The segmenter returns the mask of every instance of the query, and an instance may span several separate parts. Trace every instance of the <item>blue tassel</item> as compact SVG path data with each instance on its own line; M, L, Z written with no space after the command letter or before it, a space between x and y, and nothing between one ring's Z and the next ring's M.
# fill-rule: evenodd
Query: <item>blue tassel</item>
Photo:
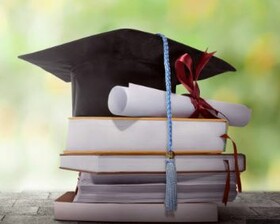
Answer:
M175 162L174 158L175 154L172 150L172 119L171 96L171 72L169 58L169 50L168 41L166 37L161 34L157 34L162 37L163 45L163 56L165 72L166 95L166 101L167 123L167 132L168 143L166 157L167 155L166 164L166 185L165 204L165 208L167 215L173 215L177 208L177 178Z
M177 208L177 178L175 162L174 158L172 159L168 159L170 158L166 159L166 188L165 205L166 213L169 215L173 215Z

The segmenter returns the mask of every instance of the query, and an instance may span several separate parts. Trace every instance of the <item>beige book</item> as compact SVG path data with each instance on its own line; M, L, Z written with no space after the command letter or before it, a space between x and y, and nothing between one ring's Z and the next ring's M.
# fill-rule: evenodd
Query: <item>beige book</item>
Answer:
M151 118L139 117L74 117L69 119L66 145L64 153L85 153L108 154L119 154L123 153L138 154L148 153L153 154L161 154L166 152L167 146L167 123L166 118L162 117ZM226 140L220 136L227 133L227 122L222 119L200 119L178 118L173 118L173 149L177 154L194 153L220 153L225 150Z
M101 173L160 173L165 172L165 156L155 155L82 155L78 154L74 155L68 154L62 154L60 157L60 168L84 172ZM235 160L233 154L213 154L205 155L197 154L195 155L179 155L175 157L176 168L177 172L222 172L226 171L225 160L229 162L229 171L235 171ZM246 167L245 155L241 154L238 154L237 161L240 172L244 171Z

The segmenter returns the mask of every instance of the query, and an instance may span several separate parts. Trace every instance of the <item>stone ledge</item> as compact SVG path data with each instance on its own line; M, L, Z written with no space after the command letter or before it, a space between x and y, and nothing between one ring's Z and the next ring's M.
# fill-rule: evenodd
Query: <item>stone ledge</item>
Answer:
M65 192L22 192L20 193L0 193L0 224L10 224L14 223L31 224L36 223L40 224L55 223L61 223L65 224L69 223L74 224L83 223L85 222L69 222L57 221L53 219L53 200L63 194ZM226 206L218 202L219 216L219 223L224 224L276 224L280 223L280 192L245 192L240 194L239 194L235 201L230 203ZM97 224L99 223L95 222L93 223Z

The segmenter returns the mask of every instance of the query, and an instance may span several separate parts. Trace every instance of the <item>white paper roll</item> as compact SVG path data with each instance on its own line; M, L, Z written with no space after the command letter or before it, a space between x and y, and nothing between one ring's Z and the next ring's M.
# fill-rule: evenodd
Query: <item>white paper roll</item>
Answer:
M113 87L109 94L108 103L108 107L112 114L123 116L158 117L162 117L166 116L166 92L161 90L156 89L130 83L129 87L117 86ZM249 122L251 115L251 110L244 105L217 101L213 100L206 100L211 106L220 112L218 117L227 119L230 126L245 126ZM172 94L171 97L172 109L172 113L174 117L189 117L194 111L194 107L189 97L177 94ZM223 113L226 117L222 116Z

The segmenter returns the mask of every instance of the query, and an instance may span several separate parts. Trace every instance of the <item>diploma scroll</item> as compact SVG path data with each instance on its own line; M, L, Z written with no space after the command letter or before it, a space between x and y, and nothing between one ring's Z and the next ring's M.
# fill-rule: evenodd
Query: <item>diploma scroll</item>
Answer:
M122 116L149 117L166 117L166 108L165 104L166 96L166 92L152 88L134 84L130 83L128 87L118 86L113 87L109 95L108 101L108 105L109 109L113 114ZM237 126L241 127L246 125L249 122L251 114L251 110L244 105L224 102L212 100L206 100L212 107L219 111L218 117L221 118L227 119L230 126ZM189 97L187 96L176 94L172 94L171 97L172 107L172 111L173 117L189 117L193 113L195 109Z

